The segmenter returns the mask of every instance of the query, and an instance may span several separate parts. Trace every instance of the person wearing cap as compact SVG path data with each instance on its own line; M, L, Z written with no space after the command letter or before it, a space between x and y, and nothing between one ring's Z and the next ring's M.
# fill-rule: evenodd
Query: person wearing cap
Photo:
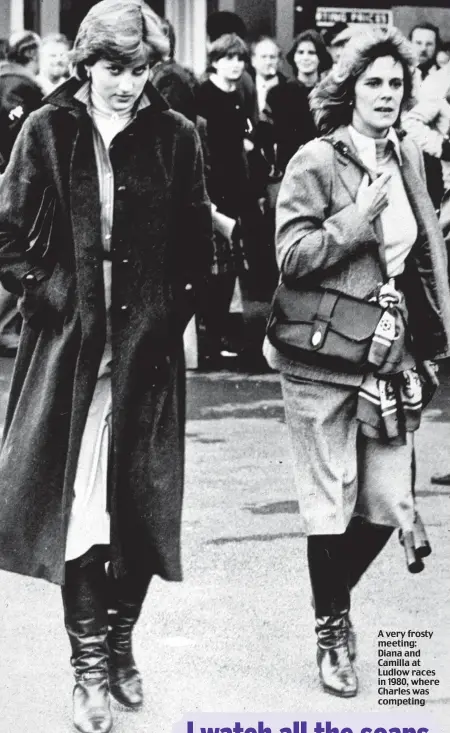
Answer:
M73 691L73 722L79 733L108 733L112 726L110 695L132 711L143 705L143 683L133 655L132 634L153 575L169 581L181 581L181 519L184 473L185 383L183 332L194 311L196 285L209 270L212 253L211 209L205 186L200 140L194 124L170 108L149 81L150 68L168 52L168 40L159 18L143 0L103 0L92 7L80 25L72 53L73 76L53 92L23 126L0 184L0 280L19 297L24 321L11 390L0 460L0 568L60 584L75 683Z
M337 63L345 43L345 33L342 37L342 42L339 36L348 29L348 24L342 21L338 21L331 27L322 32L322 36L328 52L330 54L333 64Z

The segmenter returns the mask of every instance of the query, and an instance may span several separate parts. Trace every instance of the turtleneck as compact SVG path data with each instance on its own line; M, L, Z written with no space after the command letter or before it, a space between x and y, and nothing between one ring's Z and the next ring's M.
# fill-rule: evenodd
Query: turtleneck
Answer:
M388 277L394 277L402 273L404 269L404 263L417 237L418 230L417 223L406 193L401 172L401 152L399 142L395 132L391 127L385 138L372 138L356 130L353 126L349 126L349 133L361 161L376 175L387 173L391 174L387 187L389 204L380 214L380 219L384 242L384 251ZM358 193L358 197L370 183L369 177L365 174Z
M113 139L131 120L134 112L135 100L132 100L127 107L119 111L112 110L101 96L91 84L90 91L90 111L96 126L104 142L106 149L108 149Z

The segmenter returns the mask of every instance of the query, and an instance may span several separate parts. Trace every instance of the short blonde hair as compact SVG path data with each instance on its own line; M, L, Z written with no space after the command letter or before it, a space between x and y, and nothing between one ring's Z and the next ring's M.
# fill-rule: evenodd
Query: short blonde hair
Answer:
M86 65L92 65L101 59L127 64L132 63L143 57L151 65L162 59L169 52L169 42L160 17L142 0L103 0L91 8L81 23L71 54L71 59L76 75L83 81L86 77Z
M328 134L341 125L350 124L352 117L356 81L377 58L390 56L402 65L404 73L404 94L402 102L402 109L408 109L414 104L413 93L413 83L416 58L412 45L396 27L390 27L386 29L369 28L354 35L345 47L339 61L309 95L310 105L319 134Z

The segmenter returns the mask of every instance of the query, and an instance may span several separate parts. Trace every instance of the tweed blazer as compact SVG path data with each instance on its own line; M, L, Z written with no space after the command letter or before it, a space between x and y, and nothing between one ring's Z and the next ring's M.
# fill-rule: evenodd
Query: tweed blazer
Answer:
M380 242L379 229L363 217L356 203L356 196L364 174L364 166L360 163L346 126L333 132L336 148L324 139L316 139L299 149L288 165L279 193L276 217L276 255L282 278L299 288L315 286L329 287L360 298L366 298L383 278L379 253ZM402 160L401 169L403 181L418 227L418 236L405 264L405 296L409 311L415 355L418 360L443 358L450 354L450 296L447 273L447 261L445 245L432 203L427 193L422 155L414 142L405 137L400 144ZM361 376L335 372L291 361L277 351L266 339L263 352L272 368L301 377L356 386L361 382Z

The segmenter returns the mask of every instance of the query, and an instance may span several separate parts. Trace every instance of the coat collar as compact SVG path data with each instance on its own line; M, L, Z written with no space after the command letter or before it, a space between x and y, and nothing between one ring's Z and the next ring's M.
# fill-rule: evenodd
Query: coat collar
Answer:
M335 150L339 173L341 178L349 192L352 200L356 200L357 193L364 175L367 174L373 179L373 172L363 163L358 154L358 152L350 134L348 126L343 126L336 129L332 134L325 136L325 139L332 144ZM404 135L401 131L396 131L399 147L399 151L402 163L408 154L402 142Z
M80 90L84 83L73 76L65 82L49 95L45 98L45 102L60 108L65 108L78 115L86 112L86 105L74 96ZM144 87L144 91L150 103L148 106L140 110L138 114L152 114L165 111L169 109L169 105L149 81Z

